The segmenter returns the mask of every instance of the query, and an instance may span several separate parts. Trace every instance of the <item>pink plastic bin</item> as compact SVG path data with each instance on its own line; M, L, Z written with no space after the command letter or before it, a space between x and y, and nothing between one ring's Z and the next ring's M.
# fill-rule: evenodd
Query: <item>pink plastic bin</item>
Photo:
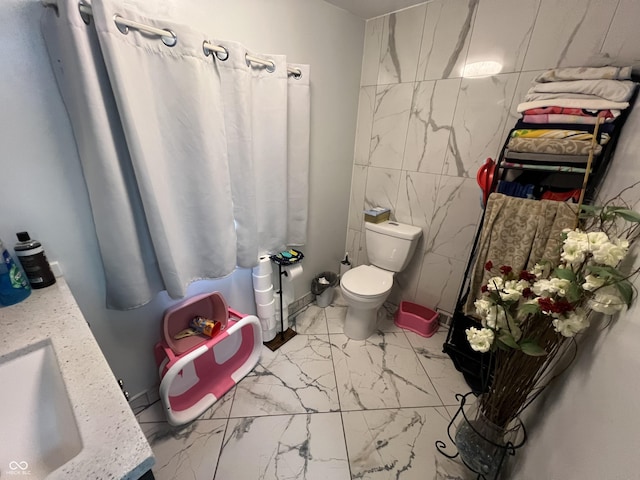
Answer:
M400 327L414 332L424 337L430 337L438 330L438 313L426 307L414 303L403 301L396 313L395 318L395 324Z

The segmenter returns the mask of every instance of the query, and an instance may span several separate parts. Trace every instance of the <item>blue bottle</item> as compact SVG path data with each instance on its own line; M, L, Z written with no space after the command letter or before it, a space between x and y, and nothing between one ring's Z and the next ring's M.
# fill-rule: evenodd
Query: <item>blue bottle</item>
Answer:
M0 263L0 306L9 306L20 302L25 299L30 295L31 291L29 284L22 270L16 265L8 251L4 247L0 239L0 250L1 254Z

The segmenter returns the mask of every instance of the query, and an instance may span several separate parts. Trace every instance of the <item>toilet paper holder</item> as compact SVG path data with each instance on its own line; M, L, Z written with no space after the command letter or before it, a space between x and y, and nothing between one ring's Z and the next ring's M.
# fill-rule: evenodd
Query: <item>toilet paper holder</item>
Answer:
M275 351L296 335L296 332L289 327L286 331L284 330L283 305L283 297L282 276L288 276L288 271L282 268L300 263L305 256L301 251L294 249L290 249L270 256L271 261L278 265L279 290L278 290L280 305L280 334L276 336L273 340L264 343L270 350Z

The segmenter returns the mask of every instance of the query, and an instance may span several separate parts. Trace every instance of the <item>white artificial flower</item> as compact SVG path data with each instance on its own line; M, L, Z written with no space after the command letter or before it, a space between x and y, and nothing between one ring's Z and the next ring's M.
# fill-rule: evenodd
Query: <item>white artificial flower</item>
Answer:
M537 279L544 278L548 276L550 271L550 265L548 264L542 264L536 263L533 268L533 269L528 272L534 275L535 275Z
M555 292L555 288L549 279L540 279L535 282L531 288L535 295L542 297L548 297L552 296Z
M528 281L524 280L519 280L513 288L514 288L521 293L522 293L524 289L532 287L531 286L531 285Z
M593 291L603 286L605 282L605 280L599 277L590 274L585 277L585 281L582 285L582 289L589 291Z
M567 232L567 237L565 241L575 245L583 251L588 253L589 249L589 239L587 233L581 231L577 229Z
M499 276L495 276L495 277L490 278L487 283L487 286L488 290L492 291L501 290L504 286L504 282L503 278Z
M585 259L588 251L583 247L586 245L569 239L566 239L563 245L563 249L561 255L561 259L565 262L572 265L580 265Z
M493 305L489 310L483 322L483 326L487 326L494 329L504 329L507 325L507 320L506 313L505 309L501 306Z
M477 314L481 319L485 319L488 314L490 309L494 304L489 300L485 298L482 298L475 301L474 304Z
M500 296L502 300L506 302L509 301L517 301L522 297L522 293L516 289L514 288L506 288L500 291Z
M608 286L599 289L595 292L595 296L589 300L588 305L594 311L606 314L612 314L622 310L625 304L618 294L618 290L613 286Z
M595 232L591 232L587 233L588 242L591 250L595 250L598 246L609 242L609 238L606 233L599 231Z
M479 329L472 327L466 330L467 338L472 349L479 352L483 353L489 351L494 339L494 332L490 329L485 328Z
M556 278L550 279L550 283L553 289L553 293L557 293L559 296L566 297L567 291L572 282L566 279Z
M572 283L568 280L554 277L550 279L541 279L535 282L532 287L533 292L538 296L545 297L549 297L555 294L562 296L566 296L567 290Z
M613 267L617 266L619 262L623 259L627 252L628 246L628 242L624 241L624 243L618 240L618 243L608 242L599 245L597 249L593 251L593 260L598 263Z
M554 319L552 322L557 332L566 337L573 337L585 329L589 326L589 321L586 315L583 311L575 311L569 312L568 316Z

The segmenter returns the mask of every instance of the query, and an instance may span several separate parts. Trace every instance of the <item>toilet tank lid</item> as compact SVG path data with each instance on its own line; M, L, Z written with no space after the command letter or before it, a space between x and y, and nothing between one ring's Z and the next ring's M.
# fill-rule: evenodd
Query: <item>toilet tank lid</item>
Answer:
M372 231L383 234L403 239L412 240L419 238L422 233L422 229L416 226L404 224L393 221L384 221L386 222L377 223L365 222L365 228Z

